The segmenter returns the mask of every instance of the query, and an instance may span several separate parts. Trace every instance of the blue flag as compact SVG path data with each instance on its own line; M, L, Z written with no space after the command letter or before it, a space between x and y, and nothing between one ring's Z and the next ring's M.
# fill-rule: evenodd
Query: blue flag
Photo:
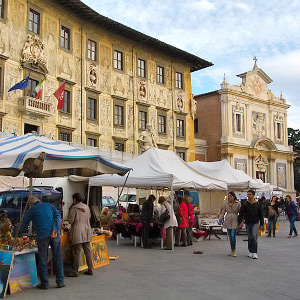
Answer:
M29 76L27 76L27 77L16 84L12 87L10 88L8 92L18 89L22 90L22 89L26 88L29 80Z

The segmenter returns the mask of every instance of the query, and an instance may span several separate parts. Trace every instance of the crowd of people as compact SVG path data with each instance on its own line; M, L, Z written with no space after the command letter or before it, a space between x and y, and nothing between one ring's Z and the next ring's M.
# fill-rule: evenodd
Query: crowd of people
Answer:
M244 222L248 237L249 258L258 259L258 229L263 230L264 218L268 219L268 237L276 237L276 226L279 215L282 211L290 222L289 238L298 236L295 222L299 214L297 209L297 205L288 194L284 199L273 196L270 201L262 198L257 200L254 190L248 190L247 195L247 200L242 203L238 200L234 192L228 192L227 200L221 210L218 223L227 229L231 249L230 256L236 257L236 237L237 231ZM175 247L186 247L193 244L193 229L195 221L194 215L195 211L189 196L178 196L173 207L164 195L159 197L160 210L157 214L154 209L155 197L152 193L143 204L141 212L134 207L126 209L119 208L118 216L123 218L130 210L130 217L139 220L142 225L142 242L143 248L150 248L149 233L154 222L158 222L161 228L165 230L165 250L171 250ZM29 202L29 209L17 233L26 231L31 220L35 227L38 252L38 269L41 283L37 287L45 290L49 287L48 272L48 248L51 247L53 255L53 261L56 277L56 283L58 288L64 287L64 270L62 257L60 236L61 222L61 216L57 209L51 204L42 202L36 197L30 197ZM84 274L93 275L93 268L90 244L92 240L92 231L90 223L91 214L90 209L83 201L80 193L74 193L73 202L69 210L68 221L71 226L69 237L73 255L71 271L67 272L65 276L77 277L78 273L81 247L83 249L87 263L88 269ZM113 215L109 208L105 207L101 210L100 223L105 229L113 229ZM6 215L2 214L0 229L11 228L12 224Z

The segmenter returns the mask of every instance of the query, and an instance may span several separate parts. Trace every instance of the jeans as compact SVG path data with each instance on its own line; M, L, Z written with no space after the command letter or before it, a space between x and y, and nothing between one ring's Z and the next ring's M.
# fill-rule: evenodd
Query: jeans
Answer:
M291 236L294 230L295 235L298 235L297 231L295 226L296 216L292 216L289 218L290 226L290 233L289 233Z
M273 225L273 236L275 236L276 227L277 219L276 217L276 219L272 219L268 218L268 222L269 226L268 224L269 228L268 231L268 235L271 236L272 228L272 223Z
M254 223L256 224L248 224L246 225L248 237L248 249L250 253L257 253L257 249L258 245L257 240L258 235L258 231L259 223Z
M180 245L181 240L182 242L183 245L187 245L187 234L186 232L187 228L181 228L177 227L176 232L175 244L178 245Z
M192 237L192 233L193 223L191 222L189 222L189 226L186 231L187 235L187 243L188 245L192 245L193 243Z
M45 286L49 286L48 275L48 248L50 244L52 251L53 255L53 259L54 269L56 276L56 282L58 285L64 283L64 275L62 255L61 248L61 244L60 237L58 236L54 238L49 237L37 239L38 253L38 270L40 278L41 284Z
M228 234L231 247L231 250L235 250L236 248L236 231L238 230L234 229L228 229L227 232L228 230Z

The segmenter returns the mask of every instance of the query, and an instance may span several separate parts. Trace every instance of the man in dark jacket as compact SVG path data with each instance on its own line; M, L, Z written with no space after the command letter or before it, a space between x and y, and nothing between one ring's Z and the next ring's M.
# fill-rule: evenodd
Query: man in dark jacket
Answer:
M152 193L147 200L144 203L142 207L141 219L142 223L142 236L143 248L149 248L149 244L148 242L151 223L153 227L153 212L154 206L153 204L156 198L155 197Z
M59 233L61 221L61 216L57 209L51 204L47 203L43 203L36 197L31 197L29 204L30 208L24 218L20 231L20 233L26 231L31 220L36 230L36 237L38 249L38 269L41 283L37 287L44 290L48 289L49 284L48 277L48 247L51 246L56 277L57 288L64 287L64 276L62 255L60 238Z
M254 259L258 259L257 252L257 246L258 228L260 222L260 228L263 229L264 221L263 213L262 208L257 199L255 199L255 191L249 190L247 193L247 200L240 210L238 220L239 225L244 219L246 225L248 237L248 243L249 257Z

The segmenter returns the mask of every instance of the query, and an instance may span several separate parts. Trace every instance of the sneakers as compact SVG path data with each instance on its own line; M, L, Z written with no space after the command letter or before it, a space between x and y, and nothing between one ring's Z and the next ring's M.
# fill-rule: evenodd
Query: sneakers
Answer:
M253 253L253 257L251 258L255 259L258 259L257 253Z
M248 256L249 258L253 258L254 253L253 255L253 253L249 253Z
M268 234L267 237L270 238L271 236L271 234Z
M293 235L289 234L288 238L291 238L292 236Z
M298 237L298 234L294 234L293 238L294 237Z
M57 286L57 288L61 288L65 287L65 284L63 283L58 283Z

